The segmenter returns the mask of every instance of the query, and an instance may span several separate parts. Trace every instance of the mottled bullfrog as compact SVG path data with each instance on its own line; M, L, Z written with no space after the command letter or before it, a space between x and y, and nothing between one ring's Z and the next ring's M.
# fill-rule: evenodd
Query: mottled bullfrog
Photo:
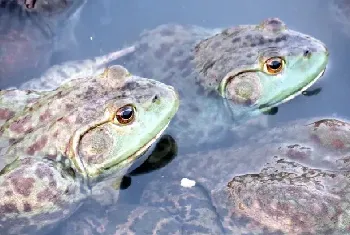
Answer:
M39 74L50 66L52 56L57 52L69 48L70 53L72 50L72 45L76 44L74 31L81 12L87 0L0 0L0 87L4 88L10 85L17 85L27 77L27 79Z
M145 31L141 36L140 40L134 43L135 51L119 59L118 63L122 64L133 73L148 77L154 77L177 88L181 98L181 107L176 119L169 128L170 134L175 137L180 148L187 146L193 149L197 144L222 142L223 137L230 139L227 134L238 133L243 134L235 126L263 111L274 108L279 104L291 99L309 87L324 73L328 60L328 50L322 42L308 35L289 29L284 22L276 18L269 18L257 25L244 25L222 29L209 29L197 26L179 25L174 24L162 25L152 30ZM51 82L48 78L44 86L52 88Z
M36 234L39 229L49 229L61 220L71 215L86 197L99 196L109 189L118 196L118 181L132 163L137 159L155 142L165 129L178 109L179 101L177 93L172 87L157 81L131 75L124 67L115 65L107 69L99 76L75 79L65 83L53 91L9 90L0 90L0 116L1 122L0 133L0 234Z
M282 103L293 98L312 85L323 73L328 62L328 50L322 42L308 35L288 28L284 22L276 18L269 18L256 25L241 25L224 29L209 29L197 26L170 24L159 26L152 30L145 31L140 37L139 41L133 44L136 48L135 52L121 58L118 63L125 65L131 72L142 75L154 77L175 87L179 90L182 102L177 119L169 129L181 148L186 145L192 147L199 143L215 142L228 135L223 134L232 128L235 133L239 132L234 126L242 124L263 111L268 111Z
M349 212L350 204L350 168L349 161L350 139L350 123L337 119L320 119L299 121L258 134L250 139L245 146L236 146L204 153L190 154L174 160L166 169L159 172L159 177L147 186L140 199L140 206L133 210L109 207L99 212L81 214L66 227L70 234L235 234L249 235L264 234L291 234L295 235L316 234L349 234L350 216ZM185 177L196 182L194 187L182 187L179 182Z

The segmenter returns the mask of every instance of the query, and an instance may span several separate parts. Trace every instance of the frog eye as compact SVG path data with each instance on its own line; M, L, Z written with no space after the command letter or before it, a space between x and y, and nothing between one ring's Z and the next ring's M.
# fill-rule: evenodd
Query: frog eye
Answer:
M125 125L129 124L133 122L135 118L135 107L132 105L128 104L118 109L115 115L115 116L114 120L118 123L124 125Z
M279 57L274 57L267 59L264 64L264 69L266 73L273 75L275 75L279 73L283 70L285 63L283 59Z

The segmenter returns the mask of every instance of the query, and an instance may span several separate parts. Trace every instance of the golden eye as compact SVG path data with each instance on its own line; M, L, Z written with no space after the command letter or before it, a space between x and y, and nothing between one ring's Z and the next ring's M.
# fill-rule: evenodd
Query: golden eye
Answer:
M272 57L265 61L264 67L266 68L266 72L272 75L273 75L277 74L281 72L284 66L284 60L282 58L278 57Z
M117 111L114 119L120 124L125 125L129 124L133 122L135 118L135 108L134 106L129 104L130 105L126 105L118 109Z

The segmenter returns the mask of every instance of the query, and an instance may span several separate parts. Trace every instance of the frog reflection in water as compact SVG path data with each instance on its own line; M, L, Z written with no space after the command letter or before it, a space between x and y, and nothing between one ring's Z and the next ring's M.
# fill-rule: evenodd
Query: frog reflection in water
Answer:
M58 222L70 216L86 197L98 197L109 189L113 192L116 200L119 192L114 188L120 186L110 183L107 176L112 175L114 180L122 177L131 164L143 154L159 137L165 129L176 112L179 104L178 95L172 87L157 81L131 75L123 66L112 66L99 76L75 79L63 84L54 91L0 90L0 117L1 121L0 152L0 234L37 234L45 228L49 229Z

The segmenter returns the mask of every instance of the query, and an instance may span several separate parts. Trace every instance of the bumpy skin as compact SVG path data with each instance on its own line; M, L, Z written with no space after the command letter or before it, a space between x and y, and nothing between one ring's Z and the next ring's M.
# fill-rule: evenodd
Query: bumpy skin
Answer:
M104 185L104 178L112 173L114 179L120 178L134 161L141 156L166 128L178 108L179 103L177 94L172 87L153 80L130 75L126 69L120 66L112 66L99 77L93 77L76 79L64 84L54 91L38 92L11 90L2 90L0 98L0 119L2 120L0 141L1 145L0 154L0 218L0 234L37 234L37 230L41 229L53 224L70 215L79 205L82 200L95 192L103 194L101 190L110 187L118 188L118 185L112 185L110 181L106 181L109 185ZM120 108L127 107L133 107L134 118L129 122L120 122Z
M3 88L9 85L14 85L19 83L25 75L31 76L35 75L37 71L42 71L48 68L52 53L57 50L63 49L72 45L75 41L73 30L78 20L81 9L85 4L86 0L53 0L55 1L41 0L32 1L24 0L0 0L0 86ZM32 8L26 8L27 2L31 2Z
M193 149L197 145L222 142L222 137L242 132L242 128L235 124L240 124L261 111L273 107L294 97L315 82L325 69L328 59L328 52L323 43L307 35L288 29L280 19L271 18L258 25L246 25L225 29L208 29L196 26L172 25L163 25L143 33L139 41L135 43L135 52L119 59L118 63L125 65L129 70L136 74L153 77L177 88L181 97L181 108L169 131L175 138L181 148ZM265 61L271 57L281 57L285 65L279 74L272 75L267 72ZM57 83L51 82L50 76L46 76L37 81L30 81L27 85L35 84L36 88L55 88Z
M181 106L177 119L171 127L171 132L176 138L180 146L193 145L217 140L219 134L233 126L232 117L238 122L260 113L261 109L273 107L294 97L315 82L325 69L328 59L328 53L324 44L318 40L310 36L287 28L283 22L275 18L264 20L260 25L245 25L224 29L208 29L196 26L177 25L173 24L160 26L152 30L147 31L142 34L139 41L135 43L136 48L134 53L120 59L119 63L124 65L135 74L154 77L177 88L181 98ZM272 57L281 57L285 63L280 73L272 74L267 71L265 61Z
M291 234L295 235L314 234L348 234L350 222L349 208L350 178L349 158L350 142L350 123L335 119L321 119L317 121L311 120L303 120L256 135L243 147L238 146L214 151L177 157L166 169L159 172L159 180L150 183L140 199L143 206L131 211L130 215L120 214L119 208L109 208L95 217L90 214L80 214L76 222L71 222L68 227L71 234L83 234L89 230L88 234L243 234ZM196 184L193 188L180 187L180 180L184 177L195 180ZM146 219L147 225L143 224Z

